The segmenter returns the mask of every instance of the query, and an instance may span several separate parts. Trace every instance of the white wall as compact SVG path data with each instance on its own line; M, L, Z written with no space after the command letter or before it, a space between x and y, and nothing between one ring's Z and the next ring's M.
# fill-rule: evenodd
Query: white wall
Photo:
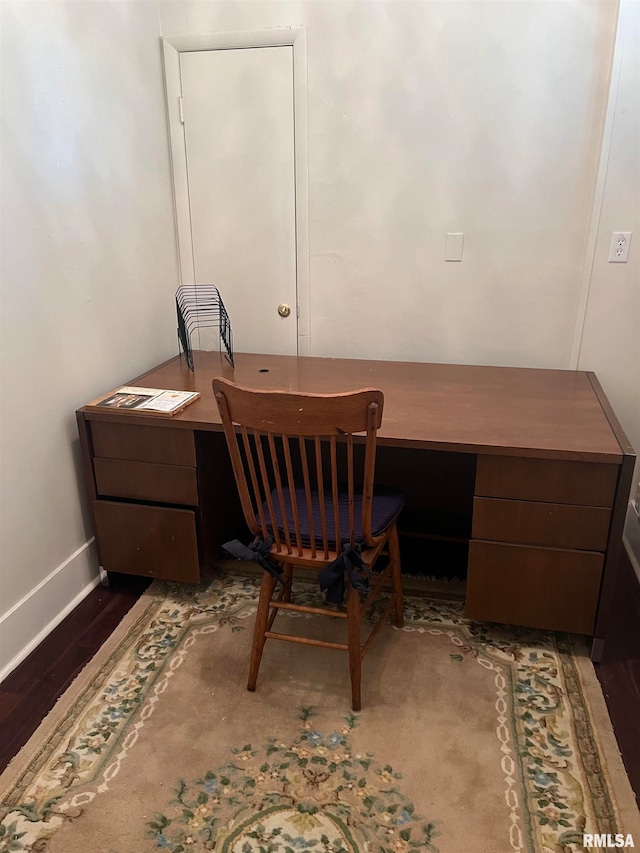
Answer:
M579 368L596 372L636 452L640 453L640 4L635 0L624 0L621 4L615 60L613 68L609 116L601 176L601 192L597 194L594 212L595 244L588 260L591 266L587 279L588 297L586 312L578 317ZM622 264L607 262L613 230L633 232L629 262ZM630 517L627 526L627 538L635 554L636 568L640 568L640 526L634 516ZM640 466L637 465L632 497L640 485Z
M399 0L283 2L277 0L201 2L160 0L161 27L164 35L307 25L308 43L310 206L311 354L554 367L568 367L605 112L616 19L616 3L458 0L403 2ZM444 263L445 232L465 232L463 263Z
M143 2L4 2L0 4L2 19L2 263L1 466L0 673L97 575L97 562L87 543L92 534L83 505L75 408L102 392L177 352L173 299L177 274L157 5Z

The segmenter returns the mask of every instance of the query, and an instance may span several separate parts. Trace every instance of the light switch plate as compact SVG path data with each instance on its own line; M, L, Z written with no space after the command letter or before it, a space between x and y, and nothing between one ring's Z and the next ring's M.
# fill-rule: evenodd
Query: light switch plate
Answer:
M446 233L445 256L445 261L453 261L458 262L462 261L464 237L464 233Z

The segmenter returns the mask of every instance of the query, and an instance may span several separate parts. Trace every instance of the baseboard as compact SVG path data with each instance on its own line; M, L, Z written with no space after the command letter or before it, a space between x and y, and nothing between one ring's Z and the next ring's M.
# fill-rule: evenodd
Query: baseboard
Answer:
M94 538L81 547L0 618L0 683L28 656L38 645L100 582Z

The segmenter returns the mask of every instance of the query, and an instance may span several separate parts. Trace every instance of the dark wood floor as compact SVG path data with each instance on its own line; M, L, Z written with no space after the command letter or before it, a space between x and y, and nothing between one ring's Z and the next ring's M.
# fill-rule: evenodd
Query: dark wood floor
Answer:
M29 738L62 694L113 631L149 584L149 579L119 576L116 583L109 588L100 586L93 590L0 685L0 772Z
M148 581L141 578L119 576L111 588L98 587L76 608L0 686L0 772L21 748L72 681L112 632L148 585ZM623 552L616 591L615 617L602 662L595 667L604 692L618 742L633 789L640 805L640 586L627 556Z

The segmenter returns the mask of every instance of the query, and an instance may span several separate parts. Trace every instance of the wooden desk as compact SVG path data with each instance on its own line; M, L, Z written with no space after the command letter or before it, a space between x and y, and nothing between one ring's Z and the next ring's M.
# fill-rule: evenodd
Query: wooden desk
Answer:
M87 485L94 515L99 557L105 570L196 581L218 556L220 543L237 532L238 511L234 487L211 382L219 374L248 387L335 393L374 385L385 393L385 410L379 437L381 470L385 470L385 448L390 448L385 476L404 480L417 505L434 472L446 504L456 493L467 506L470 524L466 611L469 618L583 633L602 641L608 618L635 455L593 373L569 371L237 354L235 370L217 353L197 353L195 374L178 357L135 379L128 384L199 391L203 397L173 419L81 409L77 412ZM431 460L423 472L420 459Z

